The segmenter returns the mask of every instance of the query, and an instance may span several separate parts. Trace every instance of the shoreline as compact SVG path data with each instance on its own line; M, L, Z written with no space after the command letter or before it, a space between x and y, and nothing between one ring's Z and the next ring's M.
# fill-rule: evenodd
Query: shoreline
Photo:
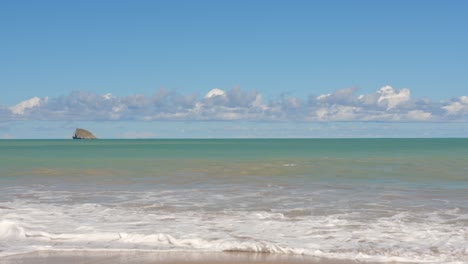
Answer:
M165 264L189 264L202 263L213 264L217 263L226 264L308 264L343 264L354 263L377 264L389 263L396 264L399 262L369 262L353 260L344 260L319 258L300 255L274 254L266 253L230 252L178 252L174 251L170 252L132 251L93 251L79 250L75 251L69 250L57 250L45 251L46 250L0 257L0 264L60 264L64 263L83 264L129 264L133 263L144 264L156 263Z

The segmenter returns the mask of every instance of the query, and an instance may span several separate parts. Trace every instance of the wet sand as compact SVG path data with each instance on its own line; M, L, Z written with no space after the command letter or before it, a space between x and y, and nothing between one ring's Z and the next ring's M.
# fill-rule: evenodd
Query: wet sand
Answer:
M0 264L61 264L65 263L70 264L145 264L155 263L168 264L192 264L199 263L213 264L217 263L224 264L302 264L308 263L313 264L335 264L362 263L371 264L371 262L348 261L324 259L293 255L277 254L262 254L230 252L222 253L202 253L180 252L167 252L115 251L104 252L102 251L38 251L36 252L8 256L0 258Z

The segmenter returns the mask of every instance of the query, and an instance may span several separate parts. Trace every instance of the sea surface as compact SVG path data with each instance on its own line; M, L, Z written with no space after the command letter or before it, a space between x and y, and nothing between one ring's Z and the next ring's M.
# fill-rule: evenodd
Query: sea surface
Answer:
M0 140L0 256L39 250L120 250L207 252L237 251L273 254L292 254L363 261L390 261L428 263L468 263L468 139L262 139L160 140Z

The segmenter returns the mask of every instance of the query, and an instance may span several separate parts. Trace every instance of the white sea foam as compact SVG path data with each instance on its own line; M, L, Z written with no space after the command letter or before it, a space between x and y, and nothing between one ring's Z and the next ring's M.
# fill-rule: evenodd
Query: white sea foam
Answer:
M7 254L9 249L46 247L52 244L55 249L76 249L99 248L161 250L189 250L234 251L303 254L325 257L368 260L447 261L464 259L468 254L466 247L466 228L431 224L404 223L405 214L383 219L373 224L343 219L339 216L317 217L307 217L293 222L278 216L282 214L270 214L263 212L232 212L228 214L214 216L191 212L174 214L173 221L152 222L159 217L141 215L127 216L122 212L112 221L111 215L117 216L118 210L113 209L95 210L89 213L89 204L80 210L83 215L78 219L71 219L65 215L74 215L73 209L55 221L47 223L40 221L37 228L25 228L19 220L4 220L0 223L2 239L8 240L8 245L2 245L3 253ZM80 226L70 228L79 222L93 226ZM46 217L48 211L34 213ZM142 216L142 221L135 221ZM398 259L391 256L400 256ZM369 224L365 229L364 224Z
M427 207L425 199L417 200L417 195L412 192L413 198L406 206L394 197L407 195L403 190L387 192L366 189L367 193L353 187L340 188L287 186L269 183L264 187L239 185L195 186L167 189L167 186L135 191L114 191L88 192L84 189L51 191L44 187L33 189L4 188L3 196L0 212L0 255L4 255L41 249L70 250L99 250L202 251L235 251L309 255L330 258L375 261L388 261L442 263L465 263L468 258L468 209L450 197L444 198L450 203L442 202Z
M6 220L2 220L1 222L0 220L0 238L1 240L5 240L23 238L25 237L25 232L23 228L18 225L13 221Z

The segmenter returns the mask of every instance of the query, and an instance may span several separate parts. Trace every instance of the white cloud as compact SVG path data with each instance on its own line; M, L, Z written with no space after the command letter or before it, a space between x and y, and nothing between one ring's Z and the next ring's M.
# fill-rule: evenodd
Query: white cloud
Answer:
M49 99L35 97L8 108L0 106L0 121L17 120L52 120L81 121L130 120L152 121L157 120L197 120L202 121L231 120L268 121L281 122L364 121L468 121L468 96L464 96L445 102L433 102L426 98L420 99L411 99L409 89L395 89L389 86L385 86L372 93L357 95L357 88L346 88L316 96L310 96L306 100L287 94L281 94L276 99L264 100L263 96L255 90L245 91L237 87L226 91L216 88L211 90L202 97L192 94L180 94L167 89L160 89L150 96L141 95L137 94L121 97L110 94L98 95L90 92L80 91L73 92L67 95Z
M211 90L205 95L204 99L205 97L205 99L214 97L219 96L225 96L226 94L223 90L216 88L215 88Z
M110 93L108 93L102 96L102 97L107 100L111 100L113 97L114 96Z
M331 96L331 94L324 94L317 96L317 100L325 100Z
M462 113L468 113L468 96L462 96L453 102L447 105L442 107L449 115L454 115Z
M260 110L263 111L267 110L269 108L263 103L263 99L261 94L257 94L254 101L252 102L252 106L255 108Z
M320 108L315 111L315 114L318 120L323 121L342 121L355 120L359 118L359 113L361 110L360 108L352 106L338 105L333 105L329 107L324 107Z
M432 118L432 114L431 113L425 112L421 110L411 110L413 111L409 111L407 115L406 114L407 119L411 120L422 121L426 121L431 119Z
M328 108L322 107L324 108L320 108L315 111L315 115L317 116L318 120L323 121L327 120L327 119L329 112Z
M394 108L399 104L408 101L410 98L410 91L407 89L402 89L399 91L397 91L390 86L385 86L380 89L376 92L380 95L377 101L379 104L383 104L387 106L387 110Z
M24 115L27 110L34 108L36 108L42 105L47 103L48 99L48 97L43 98L45 99L41 99L38 97L34 97L27 100L21 102L16 105L12 106L9 108L11 112L17 115Z
M353 87L352 87L350 88L346 88L337 90L332 93L324 94L317 97L317 101L322 102L320 103L335 104L348 104L353 103L356 99L354 96L354 92L358 89Z
M461 95L460 100L463 104L468 105L468 96L462 96Z

